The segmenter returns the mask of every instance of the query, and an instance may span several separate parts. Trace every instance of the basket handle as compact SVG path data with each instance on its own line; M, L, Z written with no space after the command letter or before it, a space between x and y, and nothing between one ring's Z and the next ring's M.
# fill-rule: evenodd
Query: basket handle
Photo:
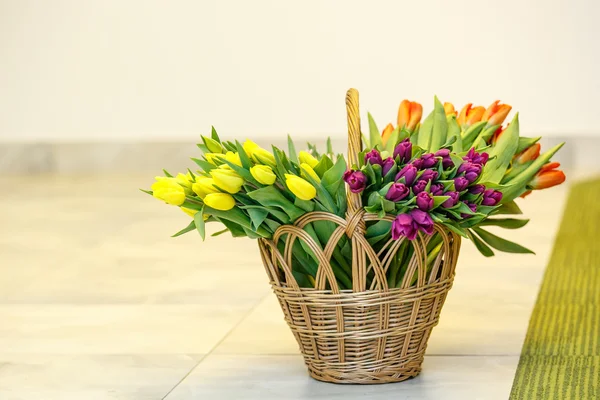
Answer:
M349 168L359 164L358 155L362 150L362 142L360 125L359 104L358 90L352 88L347 91L346 98L347 121L348 127L348 160ZM347 196L348 214L351 216L362 208L361 193L353 193L348 189Z

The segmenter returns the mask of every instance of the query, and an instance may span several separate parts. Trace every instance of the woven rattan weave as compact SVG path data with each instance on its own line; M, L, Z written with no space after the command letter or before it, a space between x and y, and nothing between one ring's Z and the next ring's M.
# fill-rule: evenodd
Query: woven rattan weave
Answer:
M292 225L281 226L271 240L259 239L260 252L272 286L281 306L286 320L298 343L312 377L325 382L366 384L396 382L416 376L420 371L427 343L432 329L438 323L440 312L453 281L460 245L460 237L439 225L435 225L435 234L442 238L442 248L433 260L427 260L427 245L432 236L420 234L412 243L414 251L403 279L397 288L389 288L386 276L391 260L404 240L390 240L376 253L364 236L367 222L380 220L377 215L365 213L360 195L348 191L346 219L326 212L312 212L304 215ZM292 274L292 246L296 240L301 241L312 250L320 262L314 288L300 288ZM352 290L340 290L329 261L338 242L346 234L352 249ZM362 150L358 104L358 91L350 88L346 97L348 120L348 160L350 165L358 164L358 155ZM320 247L303 228L308 224L320 220L334 222L337 227L324 248ZM393 221L394 215L387 215L383 219Z

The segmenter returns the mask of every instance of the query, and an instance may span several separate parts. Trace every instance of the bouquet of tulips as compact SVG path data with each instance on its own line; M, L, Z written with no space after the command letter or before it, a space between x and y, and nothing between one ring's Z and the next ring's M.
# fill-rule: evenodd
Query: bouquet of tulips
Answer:
M346 212L346 190L361 194L365 211L383 216L390 213L396 217L393 222L383 220L367 223L365 237L377 253L389 239L405 239L390 264L387 277L389 287L397 287L403 279L414 250L409 244L420 232L432 236L427 244L428 260L432 261L441 249L442 241L434 232L435 222L470 240L484 256L494 256L493 249L506 252L527 253L531 251L520 245L494 235L482 227L491 225L512 229L523 227L529 220L511 217L521 212L514 199L562 183L566 177L550 159L561 148L561 143L541 155L539 138L520 137L518 114L507 125L502 126L512 107L497 101L487 108L466 105L458 115L451 103L442 103L435 97L433 110L421 123L422 105L405 100L400 104L396 127L389 123L381 132L372 117L368 114L369 136L363 135L365 149L359 156L360 164L348 166L343 155L335 154L328 139L326 153L320 153L314 145L308 144L308 150L298 152L289 136L287 153L275 146L269 151L248 140L243 143L221 140L214 128L210 137L202 136L202 158L192 158L200 170L158 177L148 193L169 204L176 206L194 219L175 236L197 229L204 240L206 222L220 222L224 227L217 235L228 231L235 237L270 238L281 225L290 224L307 212L322 211L344 217ZM292 248L292 271L300 287L313 287L319 259L303 241L296 240ZM351 242L343 236L334 250L330 262L340 289L352 288ZM323 249L336 227L333 222L323 220L310 223L304 229Z

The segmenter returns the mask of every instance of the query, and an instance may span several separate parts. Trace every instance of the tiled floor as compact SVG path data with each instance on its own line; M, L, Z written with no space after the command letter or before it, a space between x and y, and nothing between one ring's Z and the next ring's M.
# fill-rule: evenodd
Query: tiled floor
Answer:
M422 375L405 383L376 386L343 386L320 383L308 378L296 345L271 292L254 241L220 236L202 243L195 232L173 239L168 236L188 224L188 216L137 191L137 187L149 187L149 177L128 176L72 177L50 176L0 178L4 193L0 199L0 400L106 399L352 399L357 398L450 399L507 399L528 321L560 217L568 187L537 193L520 204L533 223L518 231L503 231L503 235L534 249L538 256L502 254L493 259L483 259L469 243L463 244L455 284L447 300L439 326L433 330Z

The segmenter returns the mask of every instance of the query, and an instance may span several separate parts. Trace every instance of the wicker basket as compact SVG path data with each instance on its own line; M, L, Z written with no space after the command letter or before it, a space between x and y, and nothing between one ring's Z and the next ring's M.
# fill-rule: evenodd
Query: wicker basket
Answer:
M310 374L315 379L328 382L367 384L397 382L416 376L420 370L431 329L436 325L447 294L452 285L460 246L460 237L439 225L435 226L436 233L441 235L443 245L428 272L426 247L431 236L420 234L412 243L414 252L399 288L388 289L386 273L392 258L404 239L388 242L377 254L364 237L366 222L379 220L378 215L364 213L360 194L347 192L348 209L346 219L324 212L307 213L292 225L280 226L272 240L259 240L261 255L273 289L278 299L288 324L297 340ZM320 261L314 288L300 288L292 274L292 247L295 240L301 240L315 253ZM352 246L352 290L340 290L329 262L336 244L346 234ZM346 97L348 120L348 155L350 165L357 164L358 154L362 148L358 107L358 91L350 88ZM321 220L333 221L337 227L323 251L303 229L307 224ZM281 240L286 248L282 254L277 245ZM367 274L375 277L367 288ZM387 215L384 219L392 221L395 216Z

